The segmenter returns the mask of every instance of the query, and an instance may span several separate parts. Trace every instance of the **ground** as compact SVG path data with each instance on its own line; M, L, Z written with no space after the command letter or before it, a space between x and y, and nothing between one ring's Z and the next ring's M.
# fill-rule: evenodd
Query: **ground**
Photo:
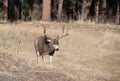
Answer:
M95 25L96 24L90 24L75 22L65 23L49 22L21 22L23 23L15 24L11 23L5 24L0 24L0 81L120 81L120 30L120 26L116 25L108 25L110 24L103 25L99 24ZM65 28L69 27L69 36L63 38L59 40L60 51L56 52L53 58L53 64L51 67L49 64L49 56L46 56L46 60L47 61L43 62L40 57L38 65L37 61L34 46L34 41L35 37L42 35L43 35L43 27L46 27L47 31L47 34L52 35L61 35L62 33L62 29L63 25Z

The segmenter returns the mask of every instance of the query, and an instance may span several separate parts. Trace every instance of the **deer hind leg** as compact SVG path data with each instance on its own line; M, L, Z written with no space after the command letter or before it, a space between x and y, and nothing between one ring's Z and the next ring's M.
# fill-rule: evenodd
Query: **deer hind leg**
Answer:
M37 59L37 63L39 63L39 56L40 54L36 47L35 48Z
M34 41L34 45L37 58L37 62L38 64L38 59L39 53L36 43Z
M38 51L36 52L37 56L37 63L39 63L39 55L40 55Z

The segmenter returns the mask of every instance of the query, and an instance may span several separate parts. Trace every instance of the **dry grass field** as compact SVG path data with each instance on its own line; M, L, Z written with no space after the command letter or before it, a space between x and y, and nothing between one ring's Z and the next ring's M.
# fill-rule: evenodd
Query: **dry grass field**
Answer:
M0 24L0 81L120 81L120 26L106 24L108 25L103 25L97 24L99 25L91 24L82 24L73 22L69 23L44 22L23 22L25 23L15 24L10 24L12 23L4 24ZM33 42L35 38L36 37L42 35L43 35L43 26L46 26L47 30L47 34L53 35L58 34L62 34L62 27L65 26L65 28L69 27L69 33L70 35L64 38L59 41L60 45L60 51L56 52L53 58L53 66L49 66L49 56L46 56L46 60L44 64L40 59L39 65L38 63L37 65L35 51ZM20 44L19 45L19 40L21 40Z

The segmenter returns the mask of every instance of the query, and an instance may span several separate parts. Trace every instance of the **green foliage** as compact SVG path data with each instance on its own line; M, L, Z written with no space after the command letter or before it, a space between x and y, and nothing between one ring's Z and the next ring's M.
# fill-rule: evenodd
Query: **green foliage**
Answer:
M79 8L82 4L82 0L76 0L76 4Z
M81 4L82 4L82 0L66 0L65 2L66 8L67 13L68 12L72 12L76 10L76 8L80 8Z
M69 0L69 8L70 10L74 10L75 9L76 1L77 0Z
M23 0L22 11L23 9L23 17L24 15L23 19L26 21L30 20L31 19L29 15L30 15L29 12L29 10L33 10L33 5L35 1L36 0Z
M29 5L26 3L30 0L23 0L23 6L22 4L24 18L23 18L26 22L28 20L29 16Z
M0 3L3 3L3 0L0 0Z
M4 16L3 15L3 3L2 5L3 0L0 0L0 17Z
M42 0L23 0L23 5L22 6L24 18L25 21L27 21L31 19L29 12L29 10L33 11L34 7L33 8L34 3L38 5L40 5L41 2L42 4Z
M59 0L56 0L55 6L57 10L59 5ZM52 1L53 0L51 0L51 1Z
M76 0L68 0L68 11L73 12L71 11L75 10Z
M3 15L3 14L0 10L0 17L4 16Z

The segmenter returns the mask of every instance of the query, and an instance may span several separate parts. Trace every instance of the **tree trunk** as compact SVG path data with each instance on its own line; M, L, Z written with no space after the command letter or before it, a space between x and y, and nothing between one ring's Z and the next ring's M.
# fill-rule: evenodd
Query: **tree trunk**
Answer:
M115 19L115 23L118 24L119 22L119 0L116 0L116 8Z
M20 15L21 13L20 18L22 22L23 19L23 0L20 0Z
M86 17L88 17L90 11L91 3L92 5L92 0L89 0L87 3L86 11L85 15L86 13Z
M81 8L82 12L81 10L82 14L81 16L82 20L86 20L86 16L85 11L86 11L87 1L85 0L83 0L82 9Z
M101 3L97 2L96 1L95 8L95 22L98 23L99 10L99 4Z
M50 21L51 19L51 0L43 0L43 6L42 19L44 21Z
M102 3L101 8L102 6L101 11L101 18L100 19L101 23L103 23L106 15L105 12L106 14L106 0L103 0Z
M106 0L103 0L103 5L102 6L105 10L106 6Z
M120 23L120 0L119 1L119 25Z
M19 17L19 12L18 8L16 4L14 4L14 20L17 24L17 21Z
M5 22L7 21L8 17L8 0L4 0L4 13L3 18Z
M61 20L62 12L63 0L60 0L59 2L58 15L58 21L60 21Z

